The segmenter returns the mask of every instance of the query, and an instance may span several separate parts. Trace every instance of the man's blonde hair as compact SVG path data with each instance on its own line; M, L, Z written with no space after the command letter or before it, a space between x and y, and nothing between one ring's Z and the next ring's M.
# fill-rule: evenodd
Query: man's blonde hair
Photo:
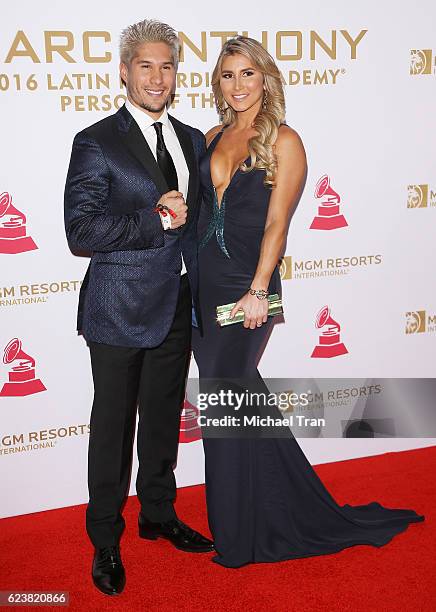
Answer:
M119 48L121 61L128 66L136 52L137 47L145 43L152 42L159 42L166 43L171 50L175 69L177 70L179 58L180 46L180 42L176 32L172 27L167 24L154 20L149 20L145 19L124 29L121 34Z

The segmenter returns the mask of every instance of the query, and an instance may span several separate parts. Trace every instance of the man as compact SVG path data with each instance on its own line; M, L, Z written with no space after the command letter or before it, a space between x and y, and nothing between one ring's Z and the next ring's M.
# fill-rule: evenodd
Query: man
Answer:
M89 345L95 393L92 410L88 460L89 503L86 514L88 535L95 547L92 574L95 586L107 595L121 593L125 584L125 574L120 555L119 540L125 524L120 511L128 490L137 405L139 416L137 443L139 465L136 486L141 508L139 519L139 536L146 539L167 538L179 549L192 552L213 551L213 543L178 519L173 506L176 490L173 468L177 453L180 416L189 364L192 316L201 324L198 306L196 226L199 194L198 160L205 148L204 135L167 114L166 107L174 91L180 42L172 28L160 22L145 20L124 29L120 42L120 74L126 86L128 101L117 113L85 129L75 136L65 190L65 226L71 249L92 251L91 262L80 294L78 325Z

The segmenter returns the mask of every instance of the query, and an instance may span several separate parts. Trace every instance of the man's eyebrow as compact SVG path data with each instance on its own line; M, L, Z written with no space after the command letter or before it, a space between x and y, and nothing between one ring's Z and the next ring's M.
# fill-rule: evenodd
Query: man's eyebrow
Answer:
M174 65L174 61L172 60L167 60L169 61L161 62L156 62L157 64L164 65ZM153 60L147 59L137 59L138 63L153 63Z

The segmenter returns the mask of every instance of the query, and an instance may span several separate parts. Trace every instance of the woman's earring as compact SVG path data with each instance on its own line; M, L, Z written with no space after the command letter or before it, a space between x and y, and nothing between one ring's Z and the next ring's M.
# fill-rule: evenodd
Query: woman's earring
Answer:
M265 110L267 109L268 101L268 94L266 90L265 89L264 93L262 105L263 109Z
M228 105L224 102L225 106L221 106L218 104L217 103L217 108L218 112L220 115L224 115L225 111L228 109Z

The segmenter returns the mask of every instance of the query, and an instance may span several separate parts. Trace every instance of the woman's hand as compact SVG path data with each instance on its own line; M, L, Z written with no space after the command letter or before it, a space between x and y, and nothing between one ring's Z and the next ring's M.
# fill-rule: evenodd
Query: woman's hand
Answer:
M268 312L268 298L260 299L248 292L234 305L229 318L233 318L237 311L242 310L245 312L243 327L253 329L257 327L261 327L262 323L267 322Z

